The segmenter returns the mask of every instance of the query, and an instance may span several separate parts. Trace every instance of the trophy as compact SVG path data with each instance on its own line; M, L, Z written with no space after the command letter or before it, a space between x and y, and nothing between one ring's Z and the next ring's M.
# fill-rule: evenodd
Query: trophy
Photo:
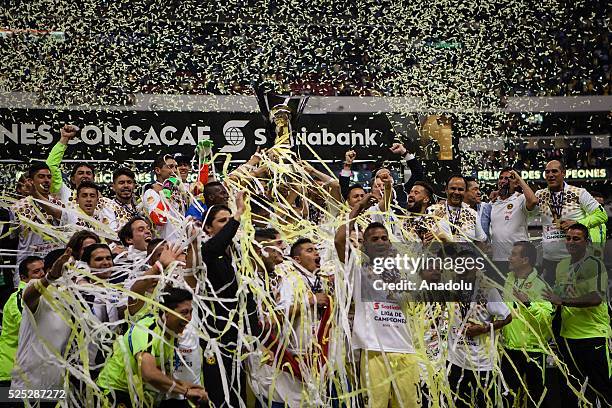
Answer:
M284 147L291 144L291 136L292 130L304 109L308 100L309 96L291 96L277 95L267 90L261 85L255 87L255 92L260 110L264 118L266 125L268 140L272 140L271 147Z

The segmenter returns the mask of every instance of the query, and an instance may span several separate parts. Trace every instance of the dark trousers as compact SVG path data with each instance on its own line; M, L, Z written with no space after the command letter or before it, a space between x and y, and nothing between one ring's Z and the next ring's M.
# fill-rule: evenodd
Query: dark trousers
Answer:
M564 362L567 366L571 376L568 381L580 392L582 386L588 376L588 385L584 393L584 397L591 403L595 404L598 397L602 406L612 406L612 382L609 375L607 358L606 353L606 338L576 339L568 339L562 338L559 344L560 352ZM563 407L578 407L578 398L569 387L565 385L565 395Z
M555 283L556 277L556 268L559 262L560 261L555 261L543 259L540 271L544 281L548 283L553 288Z
M528 352L506 349L502 362L501 368L504 379L510 391L508 395L504 396L504 407L511 408L519 394L521 394L521 401L527 401L526 407L536 407L545 392L545 371L546 363L544 354L536 352ZM518 406L523 407L526 406L521 402Z
M450 387L454 394L452 406L459 408L478 408L493 407L497 405L494 402L494 383L492 379L493 375L492 371L475 371L464 369L451 363L451 367L448 380L449 380Z
M204 386L209 398L210 404L215 407L225 407L232 408L240 406L240 399L246 402L246 377L244 368L241 369L239 378L235 378L235 374L232 367L233 361L232 357L222 355L223 360L224 372L221 370L217 361L207 361L204 358L202 373L204 382ZM223 387L222 376L226 376L226 380L229 393L229 405L225 400L226 395Z

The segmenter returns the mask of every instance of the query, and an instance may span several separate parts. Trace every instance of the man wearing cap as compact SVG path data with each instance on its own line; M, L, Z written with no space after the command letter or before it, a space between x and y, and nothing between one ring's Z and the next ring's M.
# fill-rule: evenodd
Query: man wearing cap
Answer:
M177 173L183 183L187 186L189 191L188 175L191 169L191 159L187 156L182 153L176 153L174 156L174 160L176 161L177 169Z

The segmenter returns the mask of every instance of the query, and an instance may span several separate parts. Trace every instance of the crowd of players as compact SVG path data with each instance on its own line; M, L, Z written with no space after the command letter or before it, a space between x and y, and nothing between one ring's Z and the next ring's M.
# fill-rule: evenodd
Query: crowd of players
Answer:
M188 183L190 172L203 170L181 154L156 157L152 165L156 182L138 188L133 171L121 166L113 173L114 198L103 197L92 164L76 163L65 183L60 167L77 127L66 125L46 161L34 161L18 184L15 196L2 198L3 240L15 239L16 248L2 248L17 261L5 280L0 347L0 384L16 392L15 404L55 406L56 402L36 400L46 390L60 391L65 406L274 406L405 406L544 406L557 395L568 406L612 404L609 357L610 322L607 297L608 275L603 262L607 215L600 202L584 189L566 184L564 166L558 159L546 163L546 188L534 192L513 168L500 169L498 184L488 203L482 202L478 180L455 174L438 190L427 182L418 159L397 142L390 149L410 171L404 183L396 184L388 168L378 169L369 187L351 183L351 166L357 155L347 151L343 170L337 176L296 159L290 152L273 148L257 154L230 174L210 174L197 182ZM461 289L424 290L409 298L401 291L371 289L375 260L392 257L401 251L415 258L424 254L462 259L483 257L486 265L456 269L437 266L420 268L409 279L434 284L456 280L471 284ZM388 286L407 277L403 270L386 270L380 277ZM541 241L532 239L527 231L531 218L541 217ZM552 386L547 375L552 369L560 380Z

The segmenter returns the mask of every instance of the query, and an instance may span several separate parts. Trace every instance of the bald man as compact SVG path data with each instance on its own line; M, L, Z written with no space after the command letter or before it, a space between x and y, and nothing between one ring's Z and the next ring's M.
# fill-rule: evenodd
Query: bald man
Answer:
M544 278L550 285L554 284L557 263L569 255L565 246L566 232L571 225L579 223L590 229L606 223L608 217L602 206L593 198L589 192L582 188L569 185L564 181L566 174L564 164L556 159L547 163L545 170L545 177L547 184L547 188L539 190L535 193L538 200L537 210L541 216L542 226L543 262L542 267Z

